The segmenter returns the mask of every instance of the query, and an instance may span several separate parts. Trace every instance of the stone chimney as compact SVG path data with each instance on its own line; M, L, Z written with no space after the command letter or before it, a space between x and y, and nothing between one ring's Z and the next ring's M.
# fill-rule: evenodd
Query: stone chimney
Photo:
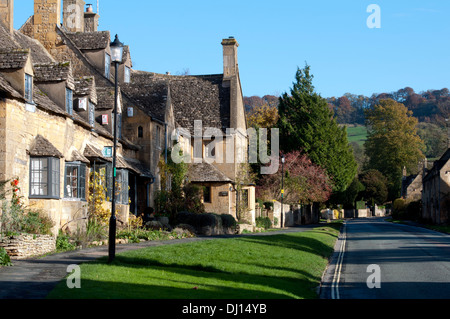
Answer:
M49 51L55 47L58 37L57 32L57 28L61 23L61 0L34 0L34 7L33 30L33 36L36 40L40 41L45 48Z
M93 12L92 5L93 4L88 4L88 8L87 6L86 11L84 14L84 31L87 32L96 32L98 29L99 21L99 17L100 17L97 13Z
M13 25L14 0L0 0L0 23L3 24L6 29L12 34L14 30Z
M239 46L237 41L233 36L223 40L222 42L223 50L223 67L224 69L222 86L230 88L230 128L241 130L241 132L245 132L247 128L246 127L245 115L241 84L239 78L238 55L237 50Z
M234 77L238 74L238 65L237 48L240 46L234 37L230 37L222 41L223 51L223 56L224 80L229 80Z
M63 0L63 24L66 29L71 32L84 32L85 23L84 18L84 11L85 1L81 0Z

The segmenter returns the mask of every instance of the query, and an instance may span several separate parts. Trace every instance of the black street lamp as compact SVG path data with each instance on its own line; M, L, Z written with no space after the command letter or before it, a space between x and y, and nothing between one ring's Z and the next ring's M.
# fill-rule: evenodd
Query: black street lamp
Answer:
M284 185L284 172L285 156L283 155L281 155L282 169L282 178L281 195L281 228L283 228L283 224L284 206L284 192L285 194Z
M111 55L111 62L113 62L115 66L115 91L114 114L113 128L114 134L113 159L113 174L112 197L112 211L110 220L109 233L109 262L111 262L115 259L116 241L116 227L117 223L116 218L116 184L115 186L116 178L117 141L117 117L118 95L118 72L119 64L122 63L123 55L123 43L120 42L116 34L114 42L110 43Z

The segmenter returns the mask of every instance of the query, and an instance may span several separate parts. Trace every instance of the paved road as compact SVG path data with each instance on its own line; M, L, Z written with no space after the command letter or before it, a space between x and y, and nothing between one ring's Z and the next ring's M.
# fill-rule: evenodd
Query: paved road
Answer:
M336 247L335 255L324 277L324 282L320 298L345 299L450 299L450 236L422 228L410 226L393 224L380 219L360 219L348 221L345 226ZM368 288L368 278L370 285L373 289ZM367 269L371 265L375 265L374 267ZM379 288L375 283L379 283Z
M95 260L108 255L108 247L98 247L84 250L52 255L42 258L17 261L13 261L14 266L0 268L0 299L44 299L48 294L63 278L67 276L67 267L70 265L79 264ZM116 250L117 253L149 247L193 242L197 241L221 239L249 236L271 236L286 233L307 231L320 225L310 225L290 228L279 231L254 234L231 236L201 237L183 239L166 241L150 241L139 244L121 245L117 245Z

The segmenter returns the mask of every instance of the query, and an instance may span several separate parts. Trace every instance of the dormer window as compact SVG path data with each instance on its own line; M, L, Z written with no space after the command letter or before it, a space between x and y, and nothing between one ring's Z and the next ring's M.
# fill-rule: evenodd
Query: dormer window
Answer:
M105 77L109 79L110 77L111 60L111 56L109 54L105 53Z
M124 77L124 82L126 83L130 83L131 79L131 69L129 67L125 66Z
M71 89L67 88L66 89L66 111L68 114L73 115L73 91Z
M31 75L27 74L25 74L25 93L24 97L25 99L28 103L32 103L33 101L33 78Z

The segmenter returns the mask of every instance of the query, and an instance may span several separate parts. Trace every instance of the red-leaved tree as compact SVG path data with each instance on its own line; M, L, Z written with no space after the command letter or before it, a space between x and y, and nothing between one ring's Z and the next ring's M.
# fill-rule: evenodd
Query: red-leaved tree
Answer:
M285 155L284 176L284 187L285 191L284 200L285 204L301 204L324 203L330 198L332 191L332 182L327 174L326 170L317 165L313 164L307 155L303 154L299 151L295 151ZM268 175L264 175L261 179L257 191L257 198L267 201L276 200L281 201L282 174L281 163L280 168L276 174Z

